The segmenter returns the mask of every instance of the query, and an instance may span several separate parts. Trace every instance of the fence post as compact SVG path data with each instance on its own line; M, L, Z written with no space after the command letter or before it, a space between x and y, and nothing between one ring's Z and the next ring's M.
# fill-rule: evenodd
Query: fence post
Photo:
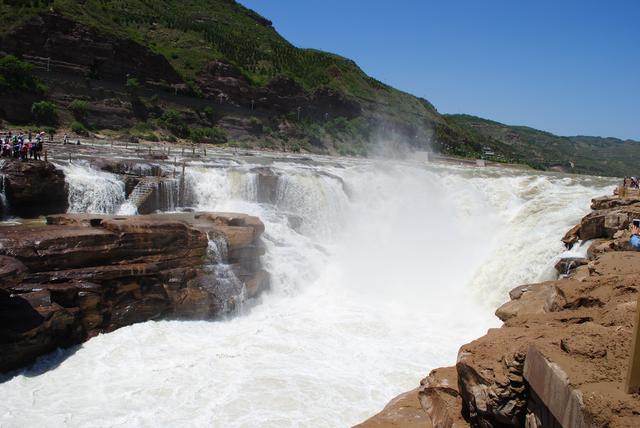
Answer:
M45 148L44 153L44 157L45 163L48 163L48 152Z

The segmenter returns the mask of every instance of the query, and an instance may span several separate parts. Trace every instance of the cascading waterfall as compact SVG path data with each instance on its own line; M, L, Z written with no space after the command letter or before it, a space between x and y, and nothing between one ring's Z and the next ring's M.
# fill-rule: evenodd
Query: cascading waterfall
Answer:
M157 200L157 204L159 211L174 211L178 206L179 185L179 181L176 179L165 179L158 182Z
M118 210L125 200L125 184L115 175L110 173L99 171L93 168L87 162L77 161L78 162L64 163L57 165L64 171L66 180L69 186L69 212L78 213L115 214Z
M0 174L0 219L5 218L9 214L10 210L8 200L6 194L6 177L4 174Z
M221 313L227 313L231 311L229 307L231 304L234 315L241 315L244 311L244 304L246 300L247 293L245 284L239 280L234 272L232 267L228 262L228 244L225 237L221 235L213 233L208 233L208 256L211 262L208 268L214 275L216 279L218 289L228 290L231 298L224 301L224 307Z
M504 301L510 288L536 279L562 247L559 237L585 213L590 197L609 192L612 180L508 170L344 160L306 164L280 161L269 164L278 179L260 182L256 165L200 165L187 168L190 204L201 210L241 212L259 216L265 224L263 263L271 275L271 290L241 316L217 322L162 321L134 325L90 340L73 353L45 358L39 364L60 363L56 368L34 377L20 375L0 385L0 425L179 425L224 427L349 426L365 419L399 393L414 388L432 367L453 364L459 346L499 324L492 314L496 305ZM224 266L226 244L210 235L211 266ZM262 184L274 185L270 202L260 197ZM294 227L292 217L302 222Z

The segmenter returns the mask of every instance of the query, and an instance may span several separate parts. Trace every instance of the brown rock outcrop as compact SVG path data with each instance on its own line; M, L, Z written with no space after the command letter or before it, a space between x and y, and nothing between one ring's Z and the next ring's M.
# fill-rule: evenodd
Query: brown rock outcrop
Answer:
M210 319L236 308L244 297L255 297L268 286L269 277L260 267L260 256L264 253L259 240L265 228L258 218L240 214L186 213L128 217L84 214L49 216L45 227L5 227L0 238L0 325L0 372L24 366L38 356L57 348L79 343L101 332L108 332L133 323L162 318Z
M435 369L422 383L419 394L422 409L430 418L423 426L450 427L460 423L482 428L568 426L601 427L640 427L640 401L637 394L626 394L622 389L630 352L632 328L640 282L640 253L629 249L627 228L630 220L640 212L640 201L619 200L615 197L595 198L592 206L598 210L586 216L567 236L575 241L579 237L598 238L591 247L587 265L581 259L565 279L517 287L510 293L511 301L499 307L495 314L505 322L501 328L492 329L484 336L460 348L456 368ZM370 427L385 419L386 410L368 421ZM402 426L396 417L395 424Z
M354 428L429 428L437 426L432 424L430 418L422 407L419 397L418 389L414 389L395 398L378 414Z
M26 218L49 214L62 213L66 212L68 205L68 191L63 172L50 163L39 161L24 162L11 159L0 159L0 175L4 176L4 190L8 203L8 212L4 213L0 212L0 216L10 214Z

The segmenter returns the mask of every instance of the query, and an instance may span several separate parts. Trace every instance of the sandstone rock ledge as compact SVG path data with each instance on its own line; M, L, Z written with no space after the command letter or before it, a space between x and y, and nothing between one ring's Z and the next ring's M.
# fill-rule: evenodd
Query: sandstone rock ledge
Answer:
M640 427L640 394L626 394L623 386L629 361L633 326L640 284L640 252L632 251L628 244L629 234L626 230L631 220L640 216L640 200L619 199L615 196L593 199L591 212L563 238L568 245L580 239L594 239L584 263L558 263L562 268L573 267L565 279L517 287L510 294L511 300L497 310L496 314L504 323L501 328L492 329L484 336L461 347L455 367L433 370L418 388L395 399L380 413L363 423L358 427L463 427L467 426L487 428L510 427Z
M260 258L264 251L260 239L265 227L258 218L240 214L200 213L183 213L140 216L72 215L55 215L47 218L47 225L6 227L0 232L0 372L25 366L39 356L58 348L80 343L97 334L142 321L164 318L211 319L234 309L243 297L255 297L268 286L268 275L261 267Z

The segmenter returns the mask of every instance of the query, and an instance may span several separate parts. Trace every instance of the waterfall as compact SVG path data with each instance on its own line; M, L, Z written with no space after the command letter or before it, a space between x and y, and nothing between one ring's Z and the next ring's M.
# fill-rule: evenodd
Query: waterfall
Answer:
M233 312L235 316L244 313L244 306L247 296L246 286L243 282L239 280L228 261L228 244L226 239L222 234L214 233L208 233L208 247L207 254L209 261L208 270L213 273L216 280L215 292L227 296L224 300L222 313Z
M86 162L74 162L70 163L64 163L56 165L64 171L66 180L69 186L69 212L78 213L115 214L118 210L125 200L125 183L114 174L96 170Z
M6 174L0 174L0 220L4 219L9 215L10 211L9 203L6 194ZM0 170L2 166L0 163Z
M265 224L263 266L270 272L271 288L252 309L239 316L214 322L157 321L130 326L89 340L54 369L38 376L17 376L1 385L0 425L90 425L97 420L106 425L284 426L352 426L384 406L392 396L413 388L431 368L452 364L460 346L500 324L492 314L511 288L535 280L553 257L564 251L559 238L586 213L591 197L610 192L613 180L516 170L339 159L300 161L257 157L245 159L246 164L211 162L187 166L188 204L198 210L240 212L258 216ZM228 263L227 242L214 234L209 235L210 270L230 292L229 310L242 305L242 284ZM109 180L102 179L101 186L110 187Z

